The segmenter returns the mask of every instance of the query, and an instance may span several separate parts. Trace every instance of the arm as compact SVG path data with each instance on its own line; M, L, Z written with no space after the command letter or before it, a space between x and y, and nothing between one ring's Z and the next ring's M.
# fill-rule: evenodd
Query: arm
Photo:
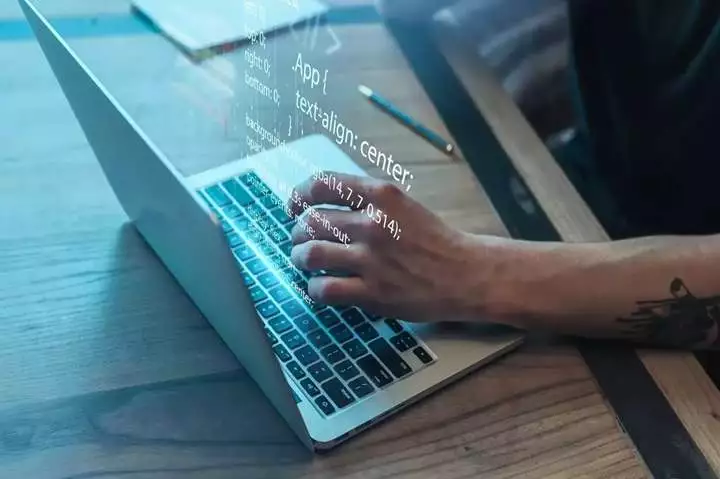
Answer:
M594 244L546 244L512 241L499 245L497 257L504 266L499 269L505 273L494 278L491 310L504 321L526 328L541 328L564 333L595 337L624 338L651 344L684 348L720 348L720 235L700 237L653 237Z
M339 194L318 180L299 185L290 203L291 213L303 216L293 230L294 247L291 258L302 270L343 272L343 276L321 275L310 279L307 292L316 301L329 304L355 304L376 313L414 321L468 321L491 320L526 329L543 329L558 333L607 338L625 338L648 344L689 348L720 348L720 236L696 237L658 237L603 243L572 244L530 242L483 235L475 235L455 230L388 182L333 173L352 194ZM399 238L366 214L369 202L403 227ZM351 207L351 211L332 210L313 206L331 203ZM357 194L363 197L362 207L358 207Z

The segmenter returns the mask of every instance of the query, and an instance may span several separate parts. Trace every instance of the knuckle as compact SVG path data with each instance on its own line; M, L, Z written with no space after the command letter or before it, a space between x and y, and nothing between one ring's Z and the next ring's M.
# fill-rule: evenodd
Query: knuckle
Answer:
M365 238L370 242L375 242L381 238L381 232L379 226L372 219L368 217L363 217L361 225L361 229Z
M402 196L402 192L398 186L393 183L389 182L382 182L374 187L374 195L383 202L391 202Z

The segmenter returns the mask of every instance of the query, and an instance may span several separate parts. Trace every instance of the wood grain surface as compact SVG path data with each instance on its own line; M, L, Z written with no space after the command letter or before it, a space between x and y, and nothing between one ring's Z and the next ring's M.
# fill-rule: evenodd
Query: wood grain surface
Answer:
M0 76L0 321L0 478L309 478L445 478L648 477L645 468L574 347L557 339L534 336L517 351L377 426L329 454L310 457L274 413L230 353L131 226L113 196L36 43L26 42L0 43L0 65L14 65ZM332 61L337 106L363 134L402 157L417 177L411 194L457 226L476 232L504 234L504 229L479 184L463 162L443 156L347 91L361 80L374 85L405 110L449 137L436 113L382 25L334 26L345 46ZM205 102L196 104L171 86L193 74L175 50L159 36L71 39L70 44L175 164L187 175L229 161L243 153L243 144L227 123L212 118L230 107L211 79L190 84ZM75 12L86 11L87 3L69 2ZM564 212L562 199L543 197ZM17 13L2 0L2 12ZM573 211L559 214L570 223Z
M444 45L443 49L477 106L489 123L514 164L564 240L570 242L597 242L608 241L609 237L582 198L555 161L551 154L494 77L489 67L480 63L470 64L463 60L463 52L459 50L457 44L449 35L439 34L437 39ZM720 474L720 392L692 353L648 350L638 350L638 354L644 364L716 474Z

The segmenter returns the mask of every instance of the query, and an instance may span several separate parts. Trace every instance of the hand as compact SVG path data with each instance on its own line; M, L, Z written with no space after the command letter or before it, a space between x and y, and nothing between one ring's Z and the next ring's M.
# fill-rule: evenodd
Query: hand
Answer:
M294 245L290 258L298 268L314 272L331 271L344 276L319 275L311 278L308 287L308 296L321 303L335 305L357 305L373 313L415 321L446 320L466 320L477 315L475 304L483 295L479 279L486 276L482 260L486 252L478 237L451 228L435 215L405 194L393 184L370 178L328 172L342 187L333 189L318 179L310 179L295 188L288 207L294 215L302 215L292 232ZM387 221L396 220L401 230L398 239L378 220L377 209L387 216ZM341 205L352 209L314 208L323 204ZM371 219L369 203L375 213Z

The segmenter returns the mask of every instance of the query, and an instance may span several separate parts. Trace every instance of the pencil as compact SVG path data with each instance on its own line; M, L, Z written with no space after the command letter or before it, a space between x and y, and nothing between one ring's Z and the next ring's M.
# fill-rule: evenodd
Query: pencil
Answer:
M387 100L377 94L367 86L359 85L357 90L384 111L425 139L438 149L448 154L452 154L454 150L454 146L432 131L420 123L401 111Z

